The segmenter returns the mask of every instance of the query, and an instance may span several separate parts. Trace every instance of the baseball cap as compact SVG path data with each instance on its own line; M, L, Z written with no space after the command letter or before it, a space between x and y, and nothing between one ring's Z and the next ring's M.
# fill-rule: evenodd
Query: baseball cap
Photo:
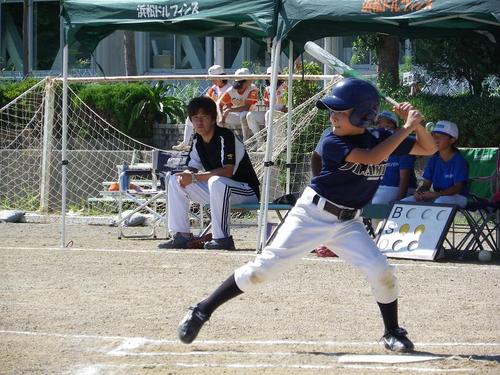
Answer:
M224 71L223 67L222 67L219 65L212 65L208 70L208 74L211 75L218 75L225 74Z
M450 121L443 120L439 120L435 125L432 130L432 133L438 133L447 135L453 138L458 139L459 133L458 128L456 124Z
M399 120L397 116L393 112L387 111L382 111L377 115L377 119L381 118L385 118L393 122L397 128L399 125Z
M267 68L266 73L267 74L272 74L272 68L271 66ZM278 74L281 74L282 73L278 68Z
M235 75L247 75L251 74L249 69L247 68L240 68L235 71Z

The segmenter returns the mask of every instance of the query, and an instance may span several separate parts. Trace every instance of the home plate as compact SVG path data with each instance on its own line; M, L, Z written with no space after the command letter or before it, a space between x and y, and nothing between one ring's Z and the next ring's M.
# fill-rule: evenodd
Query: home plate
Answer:
M444 357L424 355L343 355L339 357L338 362L343 363L390 363L388 364L405 363L420 362L438 360L444 359Z

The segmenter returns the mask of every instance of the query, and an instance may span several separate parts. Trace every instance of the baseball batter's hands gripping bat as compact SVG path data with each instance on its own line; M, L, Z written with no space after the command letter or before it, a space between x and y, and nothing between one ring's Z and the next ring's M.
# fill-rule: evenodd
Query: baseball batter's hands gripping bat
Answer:
M327 51L322 48L314 42L309 41L305 44L304 48L306 52L319 61L324 64L335 70L336 72L344 77L350 77L363 79L357 72L348 65L344 63L333 55ZM385 99L388 103L394 106L398 103L393 99L387 96L379 90L381 97Z

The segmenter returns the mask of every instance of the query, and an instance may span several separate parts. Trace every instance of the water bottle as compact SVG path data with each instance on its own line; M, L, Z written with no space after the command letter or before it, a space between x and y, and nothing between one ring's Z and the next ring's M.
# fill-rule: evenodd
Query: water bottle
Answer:
M126 192L128 188L129 184L129 178L127 173L128 167L128 166L126 163L122 165L121 172L119 176L119 183L120 191L122 192Z

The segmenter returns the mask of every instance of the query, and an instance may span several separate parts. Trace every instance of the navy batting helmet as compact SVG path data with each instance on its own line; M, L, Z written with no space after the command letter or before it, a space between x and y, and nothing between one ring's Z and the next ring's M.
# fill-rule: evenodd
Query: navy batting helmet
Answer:
M351 78L346 78L333 86L330 96L325 97L317 102L316 106L321 109L328 109L340 111L345 110L354 109L350 117L350 122L354 125L360 127L366 127L372 124L378 112L380 97L376 88L370 83L361 79Z

